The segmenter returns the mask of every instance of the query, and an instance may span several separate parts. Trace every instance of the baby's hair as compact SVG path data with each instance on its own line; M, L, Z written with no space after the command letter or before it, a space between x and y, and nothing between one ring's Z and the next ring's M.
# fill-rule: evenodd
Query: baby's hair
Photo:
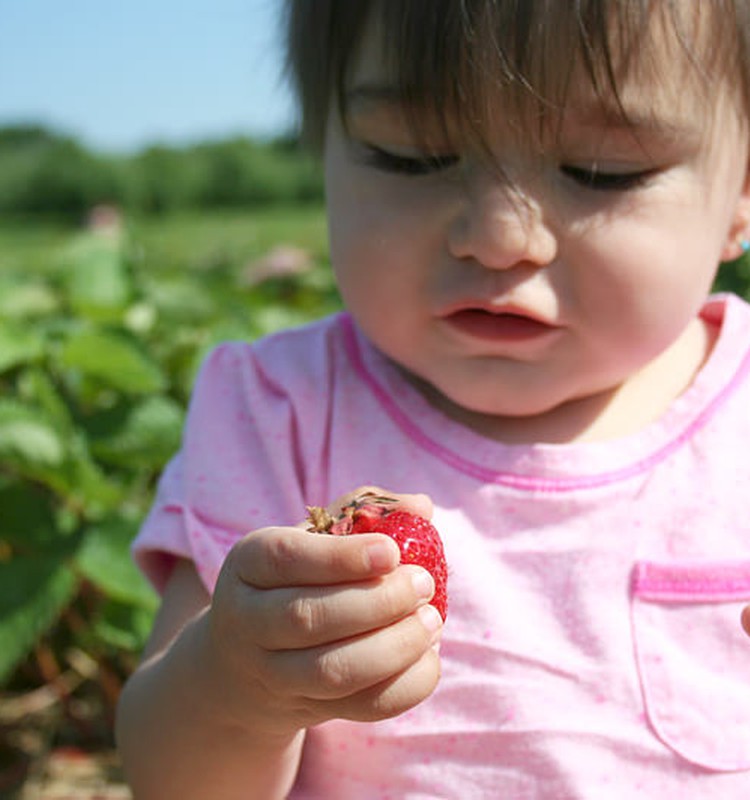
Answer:
M299 101L303 138L317 150L323 146L329 112L337 107L346 123L347 83L365 31L371 25L377 30L392 83L417 132L419 119L426 114L446 131L458 121L461 136L483 147L497 97L502 97L506 119L516 120L520 136L541 137L558 110L563 109L572 87L580 90L582 74L596 97L627 120L627 110L621 101L621 91L627 77L657 83L664 70L664 53L684 60L675 68L694 71L707 101L716 95L716 80L727 78L746 115L750 116L750 0L286 0L287 69Z

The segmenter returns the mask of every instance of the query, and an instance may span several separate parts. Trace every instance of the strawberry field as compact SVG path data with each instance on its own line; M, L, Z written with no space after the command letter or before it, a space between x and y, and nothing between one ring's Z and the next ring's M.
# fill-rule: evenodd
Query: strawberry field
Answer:
M106 764L111 755L111 724L120 686L135 664L156 607L156 596L131 564L128 547L151 500L157 476L179 441L185 406L197 365L213 343L226 338L252 339L270 331L328 313L339 305L327 264L324 220L318 207L124 220L114 208L101 207L80 227L20 220L0 225L0 797L89 797L84 793L40 794L54 763L81 764L81 754L100 753Z
M121 218L115 208L99 207L82 226L15 220L0 223L0 798L126 797L112 752L112 719L121 684L135 665L155 611L156 596L131 564L128 547L153 496L157 475L178 444L185 408L198 363L214 343L229 338L253 339L274 330L324 315L340 306L328 267L323 212L317 207L175 215L142 219ZM750 266L745 258L725 267L717 287L750 296Z

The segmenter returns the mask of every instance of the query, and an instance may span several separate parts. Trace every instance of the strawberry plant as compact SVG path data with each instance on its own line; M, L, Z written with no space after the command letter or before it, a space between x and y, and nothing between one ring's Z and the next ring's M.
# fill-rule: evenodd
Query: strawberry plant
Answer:
M210 242L191 239L197 226L182 221L184 251L164 252L158 231L148 220L131 224L127 232L115 216L84 231L48 237L44 259L29 250L3 250L0 229L0 678L1 698L18 698L45 686L75 724L83 725L75 697L83 683L96 688L106 722L111 719L120 685L135 664L149 630L158 599L131 562L129 546L151 502L157 476L179 444L185 408L197 365L213 343L225 338L252 339L273 329L331 312L339 303L325 264L324 224L319 210L287 214L310 238L295 243L298 263L292 276L265 260L263 281L252 280L253 264L273 243L251 232L265 221L247 215L229 220L222 238L220 220L215 219ZM4 744L18 719L7 721L0 715L0 768Z
M185 407L197 366L210 346L226 338L250 338L336 310L340 305L326 262L325 224L320 208L140 218L118 226L117 216L78 233L47 223L0 224L0 795L7 763L18 760L18 735L25 719L51 704L82 740L111 735L109 726L120 686L136 662L151 624L158 599L131 563L129 545L152 500L156 479L179 442ZM723 268L716 286L750 297L750 261L746 256ZM444 615L444 576L437 553L436 600ZM88 714L81 700L84 691L98 698L97 715ZM385 514L358 515L358 524L372 530Z

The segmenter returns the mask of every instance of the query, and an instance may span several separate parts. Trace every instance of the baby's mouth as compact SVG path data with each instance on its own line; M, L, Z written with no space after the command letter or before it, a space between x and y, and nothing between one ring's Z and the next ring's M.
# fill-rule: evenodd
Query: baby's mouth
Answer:
M502 310L497 312L479 308L462 308L447 315L444 319L449 325L457 330L474 338L486 340L516 342L531 340L551 334L559 329L555 326L518 311Z

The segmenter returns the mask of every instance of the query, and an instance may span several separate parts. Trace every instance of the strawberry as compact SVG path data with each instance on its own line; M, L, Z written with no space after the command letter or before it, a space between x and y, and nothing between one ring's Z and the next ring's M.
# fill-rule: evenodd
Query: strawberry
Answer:
M364 493L342 508L341 512L336 519L324 509L317 507L308 507L309 531L337 535L345 535L376 532L386 534L396 542L401 554L401 563L415 564L429 570L435 583L435 592L431 602L445 621L447 608L447 565L440 536L434 526L424 518L406 511L391 508L396 501L392 498L379 496L369 492Z

